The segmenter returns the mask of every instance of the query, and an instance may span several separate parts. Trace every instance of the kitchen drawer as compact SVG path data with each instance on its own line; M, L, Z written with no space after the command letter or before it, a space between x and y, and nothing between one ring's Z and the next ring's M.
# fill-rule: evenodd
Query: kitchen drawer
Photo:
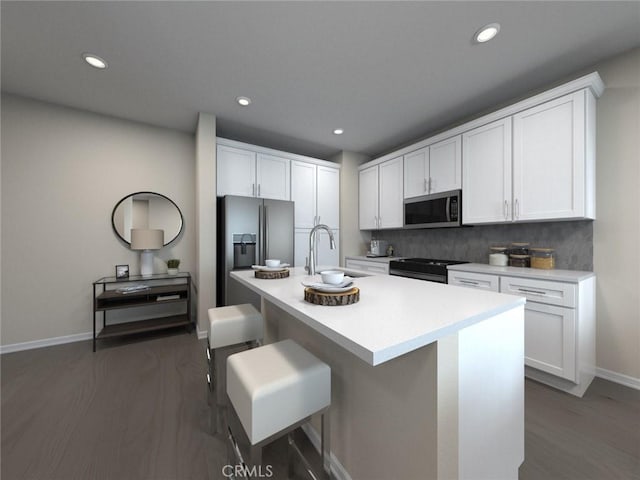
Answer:
M575 284L570 284L559 282L512 277L502 276L500 280L500 291L503 293L525 296L529 301L552 305L574 308L576 307L577 287Z
M448 274L448 284L486 290L497 292L499 291L499 277L495 275L474 273L467 272L449 271Z
M370 272L374 273L389 274L389 264L386 262L382 262L366 261L358 260L346 259L345 268L350 269Z

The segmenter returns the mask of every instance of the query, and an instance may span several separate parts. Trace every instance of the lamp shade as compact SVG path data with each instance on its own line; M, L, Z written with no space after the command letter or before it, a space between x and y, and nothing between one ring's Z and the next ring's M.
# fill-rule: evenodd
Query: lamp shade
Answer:
M162 248L164 244L164 231L159 229L131 229L131 249L136 250L154 250Z

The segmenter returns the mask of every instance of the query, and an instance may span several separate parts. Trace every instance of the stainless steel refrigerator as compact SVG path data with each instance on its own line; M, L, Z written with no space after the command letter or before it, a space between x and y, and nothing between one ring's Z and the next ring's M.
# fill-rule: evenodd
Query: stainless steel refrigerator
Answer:
M258 309L260 305L259 297L240 285L237 281L230 279L229 274L232 270L250 269L252 265L264 265L264 260L268 258L278 259L293 266L294 260L294 202L228 195L217 199L217 306L245 303L253 303Z

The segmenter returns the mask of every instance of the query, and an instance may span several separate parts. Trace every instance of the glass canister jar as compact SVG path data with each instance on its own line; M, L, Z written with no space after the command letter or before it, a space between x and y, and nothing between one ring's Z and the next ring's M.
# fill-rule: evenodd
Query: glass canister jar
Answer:
M510 247L509 254L509 265L516 267L530 267L529 242L513 242Z
M526 255L510 254L509 259L510 266L517 267L530 267L530 255Z
M508 247L504 245L496 244L490 246L489 251L489 264L497 266L508 266Z
M555 250L552 248L542 247L530 248L531 256L531 268L548 269L555 269Z

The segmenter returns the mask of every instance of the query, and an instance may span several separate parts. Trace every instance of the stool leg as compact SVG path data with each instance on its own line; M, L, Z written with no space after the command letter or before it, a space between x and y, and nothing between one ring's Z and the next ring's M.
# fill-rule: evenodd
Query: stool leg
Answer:
M294 452L294 440L291 431L287 436L287 465L288 463L287 478L292 479L294 475L294 461L295 457Z
M223 368L224 356L221 351L216 354L216 349L212 349L212 353L213 387L214 388L212 397L210 413L211 433L215 434L221 430L223 426L222 418L224 413L226 395L226 391L224 379L222 373Z
M328 476L327 478L332 479L331 464L331 460L330 455L331 451L330 446L330 414L328 409L321 416L321 452L322 466Z
M239 478L246 478L245 472L245 468L246 464L242 456L239 445L238 445L231 429L231 427L227 427L227 465L234 466L233 473L234 471L233 480L237 480ZM234 468L237 466L242 466L243 468L241 470L242 477L237 476L239 469Z
M209 343L207 342L206 356L207 358L207 404L210 406L212 402L213 392L213 383L212 360L211 356L212 352L209 347Z

